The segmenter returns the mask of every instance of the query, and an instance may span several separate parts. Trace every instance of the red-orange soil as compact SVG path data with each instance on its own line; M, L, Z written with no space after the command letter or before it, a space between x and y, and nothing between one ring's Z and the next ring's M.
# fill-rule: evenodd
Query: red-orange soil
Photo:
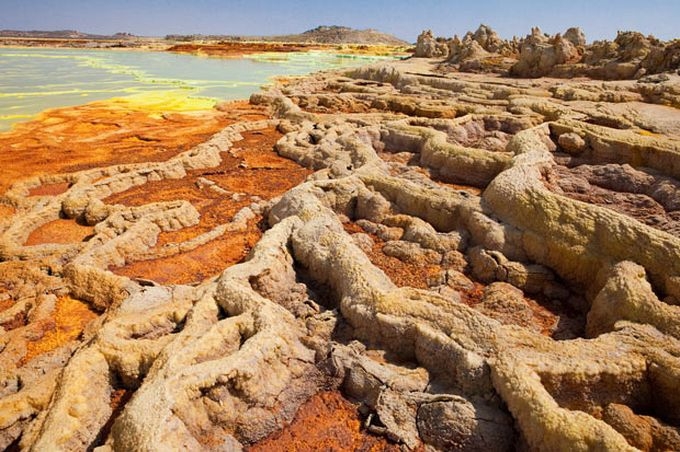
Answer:
M400 287L412 287L422 289L428 289L428 280L434 278L448 268L441 265L422 262L405 262L395 257L386 255L382 250L385 243L377 236L373 234L368 234L374 241L373 247L366 253L371 263L382 270L394 284ZM574 315L571 309L556 305L548 300L538 300L525 296L524 301L532 312L534 323L540 327L540 333L551 337L555 332L555 325L559 320L559 316ZM486 286L477 281L473 281L473 286L468 289L459 289L461 302L473 307L483 301L484 291ZM351 234L359 232L366 233L357 223L348 222L343 224L345 231ZM466 190L470 188L465 186Z
M282 134L271 128L242 133L243 140L236 142L230 152L222 154L223 161L219 167L192 171L183 179L154 182L119 193L106 199L105 203L135 206L148 203L181 199L191 202L200 214L200 221L198 225L177 231L161 233L157 246L186 241L205 233L222 224L229 222L238 211L252 203L252 196L268 199L279 195L303 181L310 171L275 153L274 146ZM115 273L134 278L150 279L164 284L196 282L217 274L225 268L242 260L262 235L257 223L262 219L257 218L250 221L246 230L242 232L228 232L219 238L188 252L165 258L130 263L124 267L112 268ZM221 193L200 184L203 179L209 180L228 192Z
M86 105L48 110L39 115L35 120L15 125L11 131L0 133L0 166L0 193L4 193L14 181L33 176L69 172L116 164L164 161L204 141L223 128L244 116L248 119L263 119L262 110L243 102L234 102L214 110L186 113L151 114L142 108L121 102L95 102ZM32 190L30 195L53 194L64 188L60 186L48 186Z
M411 287L424 289L428 288L427 279L436 276L442 269L441 265L430 264L423 262L417 263L415 262L409 263L383 253L382 249L385 243L377 236L373 234L367 234L373 239L374 244L371 250L366 253L370 261L387 275L393 283L400 287ZM354 223L349 222L343 224L345 231L351 234L359 232L366 233L361 227Z
M15 213L15 208L9 205L4 204L0 204L0 218L12 215Z
M123 267L111 268L114 273L132 278L152 280L161 284L186 284L200 282L207 278L218 275L226 268L243 260L251 249L261 237L261 232L257 226L257 222L253 221L245 232L227 233L215 240L184 253L168 257L130 263Z
M395 452L401 450L398 445L389 442L385 439L363 431L361 427L361 420L358 413L357 406L346 400L339 392L319 392L299 408L296 417L290 425L248 449L249 452L287 451L291 452L322 451L363 451L368 452L391 451Z
M48 319L43 319L33 323L31 326L37 329L36 333L38 337L36 340L28 342L26 355L21 359L21 366L35 357L56 349L77 338L82 332L88 323L99 317L96 313L90 309L88 305L78 300L72 298L68 296L64 296L57 300L54 315Z
M67 181L63 183L47 184L36 187L29 190L29 196L55 196L63 193L71 186Z
M299 52L327 48L320 45L300 43L269 43L265 42L257 43L231 42L222 42L217 44L178 44L171 47L167 50L172 52L225 57L238 57L251 54L269 52Z
M50 222L33 230L25 244L27 246L51 243L58 244L66 244L80 242L84 241L93 234L94 227L82 225L78 224L75 220L69 219L59 219Z

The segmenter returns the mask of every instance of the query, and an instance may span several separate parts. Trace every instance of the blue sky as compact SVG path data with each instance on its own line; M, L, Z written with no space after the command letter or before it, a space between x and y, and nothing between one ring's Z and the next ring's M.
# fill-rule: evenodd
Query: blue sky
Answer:
M118 32L129 32L140 35L157 36L174 33L257 35L296 33L321 25L344 25L356 28L375 28L413 42L421 30L429 28L438 36L461 35L483 23L490 25L505 38L526 35L534 24L551 34L575 25L581 26L589 40L614 38L617 30L637 30L663 39L680 38L680 0L609 0L605 1L587 0L537 1L521 0L466 0L350 0L322 1L298 0L0 0L0 29L41 30L72 29L90 33L111 34Z

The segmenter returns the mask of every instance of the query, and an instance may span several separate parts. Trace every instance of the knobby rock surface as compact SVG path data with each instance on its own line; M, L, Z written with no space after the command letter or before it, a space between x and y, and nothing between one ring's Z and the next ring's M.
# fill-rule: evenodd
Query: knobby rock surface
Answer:
M0 213L0 446L32 450L227 450L305 447L369 447L373 450L680 450L680 228L680 114L676 108L680 77L670 74L662 81L589 82L439 72L436 60L411 60L285 81L250 97L251 106L231 106L232 118L206 141L143 161L100 160L98 164L74 169L59 163L5 178ZM471 38L480 46L504 48L490 29ZM334 428L323 408L335 410L339 426ZM561 38L578 47L576 30Z

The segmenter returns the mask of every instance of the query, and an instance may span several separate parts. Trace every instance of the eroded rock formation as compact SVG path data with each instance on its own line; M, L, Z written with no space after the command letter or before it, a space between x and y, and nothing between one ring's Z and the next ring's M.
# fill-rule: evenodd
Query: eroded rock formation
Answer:
M439 40L435 39L431 30L425 30L418 36L414 53L415 57L425 58L446 57L448 53L448 49L446 43Z
M507 41L502 39L491 27L482 24L475 32L467 32L461 40L456 35L449 43L449 56L447 63L456 65L459 70L466 72L506 71L514 63L519 52L519 44L517 40Z
M12 180L2 199L0 317L2 328L0 415L0 445L29 449L98 450L232 450L272 443L305 430L305 410L316 410L319 397L343 411L338 394L356 403L362 430L377 448L456 450L663 450L680 448L680 360L680 241L676 221L680 166L680 113L669 104L677 102L679 75L648 87L643 82L562 82L437 73L437 62L414 60L288 81L251 97L251 103L271 115L234 122L202 144L153 163L126 163ZM37 230L57 221L72 221L90 229L59 238L62 243L39 243ZM206 262L207 275L198 267L163 266L172 258ZM240 234L252 238L220 248L218 242ZM245 258L217 260L235 246ZM576 46L581 37L574 31L560 38ZM340 416L356 430L359 421Z
M453 66L457 70L465 72L498 72L524 78L530 78L547 76L563 78L584 77L607 80L639 79L649 75L680 70L680 43L677 39L665 42L650 36L646 37L639 32L621 31L613 41L596 41L588 46L584 33L578 28L570 28L563 33L550 36L543 33L538 27L532 28L531 33L522 39L503 40L492 28L481 24L477 31L465 33L462 39L455 35L452 39L434 38L429 30L419 36L415 56L445 59L445 67ZM441 42L448 43L448 52L440 51Z

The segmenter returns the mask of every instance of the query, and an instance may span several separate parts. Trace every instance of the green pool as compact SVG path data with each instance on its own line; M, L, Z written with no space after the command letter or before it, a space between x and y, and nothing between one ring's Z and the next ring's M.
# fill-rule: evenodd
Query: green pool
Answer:
M381 57L350 57L317 51L296 53L257 55L234 59L211 58L165 52L109 50L57 49L14 49L2 48L0 52L0 131L7 130L15 123L26 120L45 109L83 104L92 101L131 96L151 96L171 103L183 99L183 105L193 104L196 108L206 108L221 100L246 98L275 76L301 75L320 70L365 64Z

